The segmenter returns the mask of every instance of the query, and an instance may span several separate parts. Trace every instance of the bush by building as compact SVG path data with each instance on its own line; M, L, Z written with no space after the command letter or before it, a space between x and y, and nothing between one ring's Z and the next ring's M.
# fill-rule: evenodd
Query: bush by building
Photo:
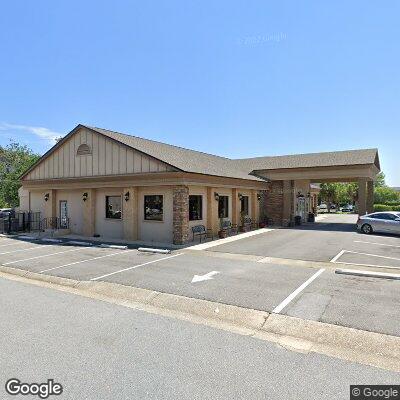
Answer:
M400 205L388 204L375 204L374 207L374 211L378 212L385 211L399 211L400 213Z

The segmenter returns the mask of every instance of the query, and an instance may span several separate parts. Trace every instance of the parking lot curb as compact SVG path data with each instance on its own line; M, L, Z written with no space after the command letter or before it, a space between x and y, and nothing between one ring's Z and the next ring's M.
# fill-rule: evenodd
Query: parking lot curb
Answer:
M400 372L400 337L366 331L359 330L352 328L303 319L272 313L259 333L254 336L262 338L264 331L270 340L275 341L283 346L295 349L298 345L300 350L304 349L304 344L308 345L307 352L313 352L373 366L390 370Z
M339 268L335 270L335 274L339 274L357 276L368 277L385 279L400 280L400 274L396 274L380 272L361 270L347 269L343 269Z
M313 352L341 359L360 363L398 372L400 372L400 337L392 336L314 321L307 320L230 305L139 288L101 281L94 282L76 280L30 272L0 265L0 276L7 279L49 288L108 302L156 314L175 318L213 327L275 343L290 350L308 353Z

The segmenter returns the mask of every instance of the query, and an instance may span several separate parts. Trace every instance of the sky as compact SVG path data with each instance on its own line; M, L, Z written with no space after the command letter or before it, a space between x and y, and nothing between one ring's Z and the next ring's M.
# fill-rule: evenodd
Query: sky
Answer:
M2 3L0 18L0 143L6 145L10 138L42 154L53 144L55 138L66 134L79 123L101 127L231 158L239 158L377 147L388 185L400 187L400 23L400 1L288 1L162 0L146 1L36 0L31 2L16 0Z

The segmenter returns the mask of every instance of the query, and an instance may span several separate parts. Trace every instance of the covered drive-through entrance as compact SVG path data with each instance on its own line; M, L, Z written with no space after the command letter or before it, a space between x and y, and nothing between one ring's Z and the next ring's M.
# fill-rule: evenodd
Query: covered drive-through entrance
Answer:
M378 152L375 148L366 150L360 150L287 156L260 158L252 159L251 164L254 174L268 180L268 188L262 197L262 203L259 208L263 213L261 217L269 219L275 224L287 226L293 223L295 216L299 215L304 219L308 212L316 211L316 197L312 192L311 187L312 183L336 182L358 182L358 195L357 206L359 214L363 215L373 211L374 181L380 170Z

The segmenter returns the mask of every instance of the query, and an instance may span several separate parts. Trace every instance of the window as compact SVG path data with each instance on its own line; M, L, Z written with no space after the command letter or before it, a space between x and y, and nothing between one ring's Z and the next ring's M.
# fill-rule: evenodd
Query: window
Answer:
M397 219L395 218L399 218L396 215L392 214L382 214L382 219L387 220L393 220L393 221Z
M122 219L122 203L121 196L106 196L106 218L113 219Z
M243 214L247 216L249 215L249 197L247 196L243 196L241 199L241 213L245 213Z
M163 221L163 195L147 195L145 196L144 197L144 218L145 220L154 221Z
M77 155L88 155L92 154L90 147L86 144L82 144L78 147L77 151Z
M219 196L218 205L218 214L219 218L228 218L229 214L228 209L228 201L229 197L227 196Z
M189 220L191 221L202 220L202 196L200 195L190 195L189 198Z
M387 214L385 213L383 214L373 214L368 216L368 218L370 218L382 220L388 220L392 219L392 215L391 214Z

